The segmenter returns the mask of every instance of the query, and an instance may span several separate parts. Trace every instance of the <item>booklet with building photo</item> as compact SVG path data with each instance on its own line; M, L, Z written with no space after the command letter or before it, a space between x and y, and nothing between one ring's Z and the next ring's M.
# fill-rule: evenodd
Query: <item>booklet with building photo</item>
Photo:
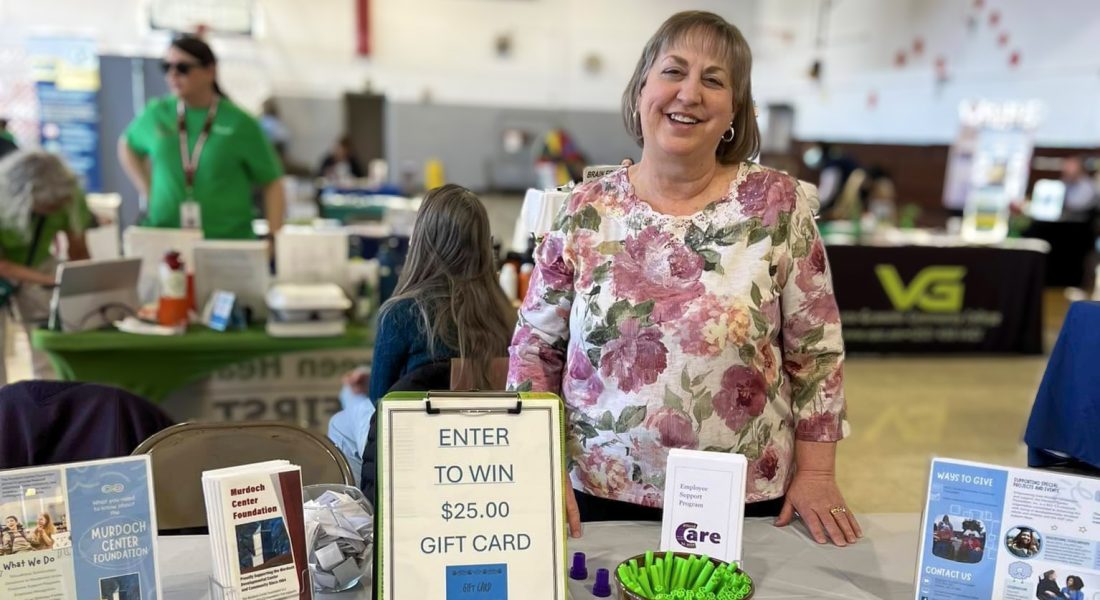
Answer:
M213 563L214 582L230 596L242 600L312 599L312 590L308 569L305 540L301 476L300 467L278 460L203 472L203 483Z
M1013 468L945 459L933 460L928 494L922 526L915 600L1031 600L1035 599L1074 600L1092 599L1100 589L1100 480L1058 472Z
M140 456L0 471L0 598L7 600L68 600L74 598L116 600L157 600L162 597L156 555L157 528L149 456Z

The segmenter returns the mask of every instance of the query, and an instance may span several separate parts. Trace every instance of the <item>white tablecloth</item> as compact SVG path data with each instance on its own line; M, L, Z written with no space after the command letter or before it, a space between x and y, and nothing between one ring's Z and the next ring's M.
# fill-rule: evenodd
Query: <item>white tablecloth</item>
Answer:
M744 569L756 580L758 600L809 598L912 600L918 542L919 514L872 514L859 517L866 537L853 547L843 548L817 545L800 524L782 529L773 526L770 519L747 519L743 539ZM591 588L597 567L611 569L620 561L642 551L659 547L660 523L611 522L586 524L584 537L569 543L570 561L573 551L586 552L588 559L589 581L570 581L570 597L574 600L592 600ZM205 536L164 536L159 538L161 574L166 600L197 600L209 598L207 580L211 569L208 543ZM343 593L320 595L324 599L368 600L370 590L360 588Z

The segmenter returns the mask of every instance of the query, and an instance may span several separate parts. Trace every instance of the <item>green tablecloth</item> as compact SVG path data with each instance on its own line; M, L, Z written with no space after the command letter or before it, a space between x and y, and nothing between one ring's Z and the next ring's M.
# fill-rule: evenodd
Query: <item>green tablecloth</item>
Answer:
M371 331L366 326L349 326L345 336L328 338L274 338L266 334L262 326L243 331L218 332L199 326L193 327L183 336L160 336L129 334L117 331L94 331L69 333L41 330L32 333L32 346L46 352L59 379L101 383L123 388L155 402L163 400L167 395L189 383L230 365L274 354L368 346L371 342Z

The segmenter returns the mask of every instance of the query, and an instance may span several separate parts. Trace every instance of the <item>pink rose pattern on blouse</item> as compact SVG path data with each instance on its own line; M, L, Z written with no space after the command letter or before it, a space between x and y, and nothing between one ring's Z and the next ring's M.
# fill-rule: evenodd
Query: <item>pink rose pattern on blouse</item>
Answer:
M661 215L635 196L624 169L576 188L536 253L536 266L512 344L509 383L512 388L561 393L567 406L569 429L569 467L574 486L597 496L652 506L662 505L667 454L670 447L741 453L749 459L747 499L754 502L781 496L789 483L795 440L834 441L844 436L843 345L826 255L810 211L809 191L787 175L746 162L725 196L689 218Z

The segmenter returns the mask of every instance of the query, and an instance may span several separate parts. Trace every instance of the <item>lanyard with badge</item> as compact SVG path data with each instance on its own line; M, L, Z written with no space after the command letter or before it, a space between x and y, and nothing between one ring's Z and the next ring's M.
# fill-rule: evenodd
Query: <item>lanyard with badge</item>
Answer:
M220 100L220 96L215 95L206 116L205 122L192 150L188 153L185 105L181 99L177 101L178 128L180 144L180 153L185 179L185 198L180 208L180 227L186 229L197 229L202 227L200 207L193 194L194 180L201 154L208 138L215 118Z

